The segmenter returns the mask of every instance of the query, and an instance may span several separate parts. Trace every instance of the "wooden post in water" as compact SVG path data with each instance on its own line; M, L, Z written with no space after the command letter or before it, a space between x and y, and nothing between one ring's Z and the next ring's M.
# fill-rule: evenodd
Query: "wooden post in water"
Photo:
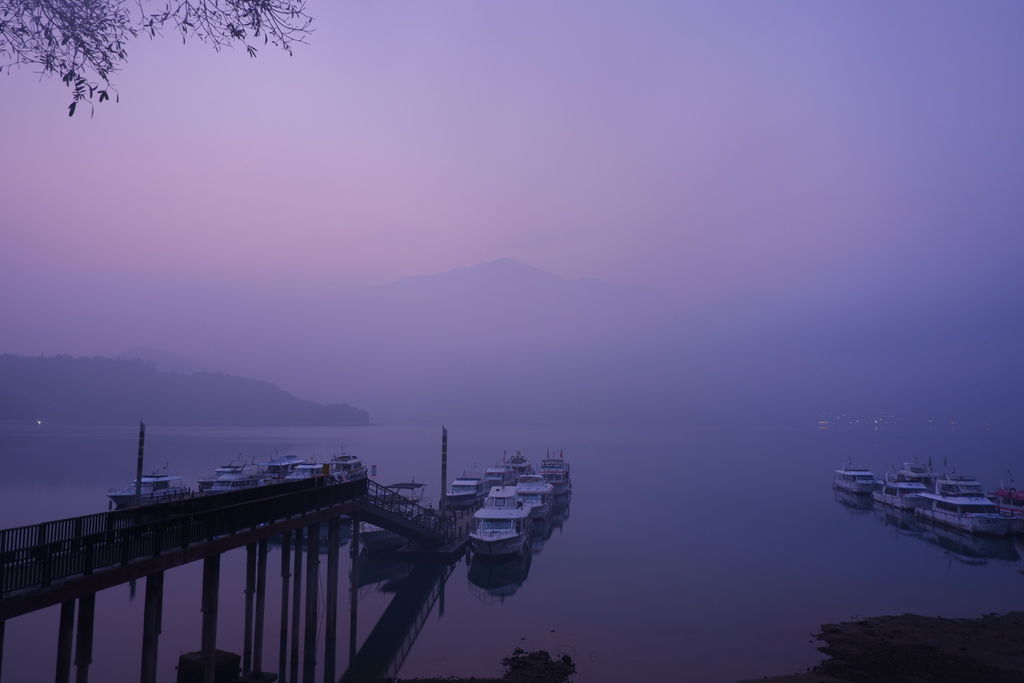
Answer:
M298 683L299 677L299 650L300 644L299 637L301 621L301 603L302 593L301 589L302 581L302 550L303 528L295 529L293 584L293 594L292 598L293 604L291 644L291 657L288 680L292 683Z
M337 516L329 520L327 547L327 570L325 616L324 683L335 683L336 650L337 642L337 613L339 566L339 535L340 520Z
M263 539L258 542L257 567L256 608L253 653L253 673L262 674L262 663L264 632L264 620L266 600L266 580L268 545L267 539Z
M287 654L288 640L290 560L291 541L292 533L287 531L282 534L281 567L282 590L281 597L280 620L280 632L278 666L278 683L286 683Z
M146 577L146 586L143 625L142 660L140 682L145 683L155 683L157 674L158 650L158 644L162 626L162 604L164 580L164 572L158 572Z
M142 487L143 467L145 428L144 422L140 420L140 424L137 459L137 472L135 488L135 506L141 505Z
M439 510L442 515L446 514L447 508L446 494L447 478L447 428L442 424L442 439L441 462L441 483L439 505Z
M62 603L60 612L55 679L56 683L69 683L72 664L73 631L74 625L75 604L74 600L69 600Z
M307 563L305 619L305 632L303 656L303 683L314 683L316 658L317 610L318 605L317 601L319 550L319 523L314 523L308 527L307 550Z
M353 528L350 552L351 561L350 584L350 627L349 650L349 667L355 661L357 641L358 605L358 589L359 583L358 560L360 552L360 531L359 527L360 515L356 512L352 517Z
M202 600L202 645L203 683L215 683L216 665L216 643L220 563L220 554L204 558L203 571Z
M79 598L79 610L77 628L77 638L75 658L76 674L76 683L88 683L88 669L91 662L93 643L94 613L95 609L95 593Z
M256 579L256 543L251 543L246 546L246 576L244 610L244 623L242 669L243 677L251 671L252 659L253 629L253 603Z

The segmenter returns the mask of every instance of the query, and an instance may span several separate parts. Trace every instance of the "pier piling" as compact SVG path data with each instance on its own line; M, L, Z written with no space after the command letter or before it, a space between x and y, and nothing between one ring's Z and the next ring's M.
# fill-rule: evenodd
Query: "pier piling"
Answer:
M256 543L252 543L246 546L246 570L244 623L242 669L242 675L248 674L252 669L253 619L253 606L256 578Z
M292 532L283 532L282 537L281 560L281 579L282 583L280 617L280 632L278 666L278 675L279 683L285 683L287 662L289 603L290 555Z
M203 683L215 683L216 661L216 644L218 601L220 566L220 554L205 558L203 568L202 605L202 643Z
M349 659L350 665L355 659L357 649L358 595L359 578L358 573L358 561L360 550L360 515L357 513L352 516L353 529L350 553L351 561L350 590L350 618L349 641Z
M294 558L292 608L291 656L288 680L292 683L298 683L299 677L299 648L300 644L299 637L301 621L300 617L301 613L302 557L303 528L295 529Z
M334 683L335 679L336 649L337 643L337 612L339 561L339 535L340 519L332 518L328 524L327 555L327 570L325 616L324 675L324 683Z
M262 663L264 632L264 622L266 599L266 581L268 546L268 542L265 538L258 542L257 561L256 607L253 652L253 673L262 674Z
M141 673L140 679L141 683L156 683L158 655L158 644L162 626L162 606L164 579L164 572L158 572L147 577L144 610Z
M72 653L75 606L74 599L62 603L60 612L56 664L56 672L55 679L56 683L69 683L72 664Z
M94 618L95 606L95 593L79 598L76 651L75 653L76 683L88 683L89 666L92 660Z
M318 583L317 574L319 559L319 523L314 523L308 527L307 536L307 565L305 619L305 631L303 655L303 683L314 683L316 659L317 603L317 593Z

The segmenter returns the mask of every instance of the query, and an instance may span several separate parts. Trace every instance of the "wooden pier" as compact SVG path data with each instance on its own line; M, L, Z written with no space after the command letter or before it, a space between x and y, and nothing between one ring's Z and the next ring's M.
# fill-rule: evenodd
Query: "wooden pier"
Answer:
M237 548L246 547L244 644L242 658L242 678L263 679L264 612L268 595L268 540L279 536L282 540L280 575L281 624L277 668L278 681L314 683L318 618L317 574L321 560L319 525L327 525L326 552L327 574L324 612L326 641L336 641L340 514L353 518L352 553L359 556L359 521L370 522L409 539L409 552L420 558L436 559L441 567L457 559L466 548L469 515L442 515L404 499L397 492L366 479L340 483L326 476L234 492L193 498L49 522L0 531L0 681L2 677L3 636L7 621L23 614L60 604L55 667L56 683L68 683L74 666L76 683L87 683L92 651L96 592L133 580L146 578L140 683L155 683L162 615L164 571L187 563L203 561L201 644L204 683L214 683L221 553ZM451 571L439 571L428 591L409 598L417 617L410 622L414 627L425 603L428 612ZM355 656L358 575L354 570L352 580L350 655ZM335 681L336 657L333 646L326 647L322 658L324 681ZM299 623L303 601L306 622Z

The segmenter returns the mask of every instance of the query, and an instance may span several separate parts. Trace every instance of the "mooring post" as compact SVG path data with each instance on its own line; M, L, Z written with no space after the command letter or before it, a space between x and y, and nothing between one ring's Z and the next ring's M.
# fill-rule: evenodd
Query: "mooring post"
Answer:
M337 639L337 616L339 557L339 535L340 519L335 517L329 520L327 546L327 567L325 632L324 683L334 683Z
M255 591L256 575L256 544L252 543L246 546L246 570L244 622L242 674L246 675L251 671L252 659L253 619L253 600Z
M88 683L88 671L92 655L95 600L95 592L79 599L77 630L77 637L75 657L76 675L76 683Z
M257 567L256 609L253 654L253 673L262 674L262 663L264 632L264 622L266 599L266 581L268 542L265 538L258 542Z
M69 683L72 664L72 652L75 604L74 599L62 603L60 612L58 638L56 662L56 672L55 679L56 683Z
M146 587L144 608L141 673L140 679L141 683L156 683L158 655L158 644L162 626L162 606L164 579L164 572L159 572L146 577Z
M203 683L215 683L216 667L216 644L220 562L220 554L204 558L203 571L202 602L202 645Z
M303 529L295 529L293 584L293 603L291 643L291 658L289 671L291 683L298 683L299 669L299 663L301 599L302 595L301 587L302 581L302 551Z
M439 505L439 511L443 517L447 510L446 490L447 482L447 428L442 424L442 440L441 463L441 483Z
M281 579L282 583L280 617L280 632L278 666L278 683L286 683L289 607L290 550L292 533L287 531L282 534L281 563Z
M350 584L350 613L349 644L349 665L355 660L357 643L358 599L359 574L358 569L358 562L360 551L360 515L356 512L352 517L352 538L350 552L351 561Z
M135 486L135 506L141 505L143 467L145 428L144 422L140 420L140 424L137 459L137 474Z
M319 524L315 523L308 527L307 552L307 563L305 619L305 632L303 656L303 683L314 683L316 659L317 603L317 595L318 581L317 576L319 557Z

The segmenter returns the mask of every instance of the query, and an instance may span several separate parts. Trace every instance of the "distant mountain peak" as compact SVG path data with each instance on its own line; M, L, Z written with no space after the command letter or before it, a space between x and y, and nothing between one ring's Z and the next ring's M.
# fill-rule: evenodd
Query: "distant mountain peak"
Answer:
M384 287L402 287L407 285L432 283L471 284L475 286L486 286L490 284L505 284L535 282L557 283L566 281L563 278L523 262L506 257L470 266L461 267L433 274L413 276L402 278Z

